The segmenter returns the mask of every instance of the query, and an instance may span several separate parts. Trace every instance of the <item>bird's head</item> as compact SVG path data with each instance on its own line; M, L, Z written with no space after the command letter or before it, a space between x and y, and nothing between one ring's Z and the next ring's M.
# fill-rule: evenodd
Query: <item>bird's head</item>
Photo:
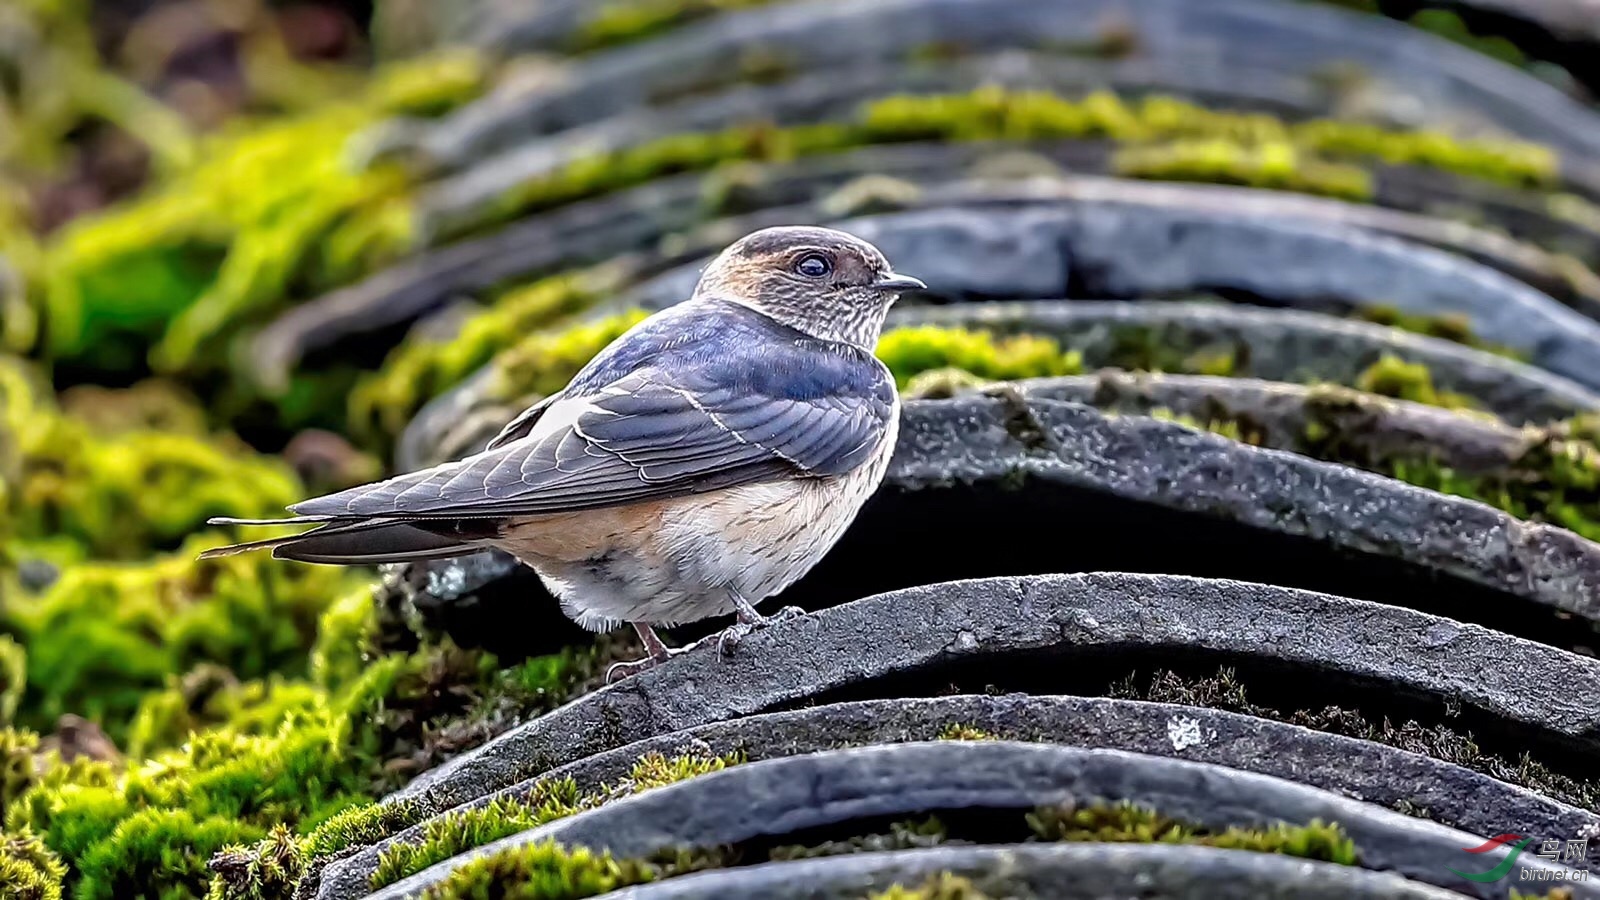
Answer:
M854 344L870 350L877 344L888 309L901 292L926 288L921 280L895 273L883 253L870 243L841 231L820 227L788 226L768 228L753 232L726 248L704 271L695 295L739 302L811 336Z

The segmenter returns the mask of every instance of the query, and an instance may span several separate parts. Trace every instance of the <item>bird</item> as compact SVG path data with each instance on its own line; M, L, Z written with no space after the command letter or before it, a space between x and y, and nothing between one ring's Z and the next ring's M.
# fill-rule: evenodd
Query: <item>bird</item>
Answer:
M833 548L885 477L898 434L901 404L893 374L874 353L889 309L902 293L927 289L924 281L896 272L878 247L848 232L819 226L775 226L750 232L720 251L701 272L690 298L645 317L608 344L560 389L515 416L479 451L463 458L292 504L283 519L211 518L208 524L242 526L310 525L308 532L204 550L205 558L271 548L273 557L315 564L366 565L449 558L496 548L533 569L568 618L593 633L632 625L647 655L609 668L607 683L650 669L699 644L670 649L655 631L732 613L736 620L713 637L724 654L755 629L805 613L792 606L766 617L755 607L800 579Z

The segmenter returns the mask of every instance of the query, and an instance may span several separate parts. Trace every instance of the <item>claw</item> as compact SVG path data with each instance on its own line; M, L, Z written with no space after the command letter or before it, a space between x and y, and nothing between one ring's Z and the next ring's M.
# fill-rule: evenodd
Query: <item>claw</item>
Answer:
M722 655L728 655L756 626L742 622L737 622L721 632L717 641L718 652Z

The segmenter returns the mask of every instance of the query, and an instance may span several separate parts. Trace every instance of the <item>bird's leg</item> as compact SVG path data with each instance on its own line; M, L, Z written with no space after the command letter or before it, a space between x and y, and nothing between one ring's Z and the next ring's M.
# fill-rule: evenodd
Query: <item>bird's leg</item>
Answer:
M650 625L639 622L631 623L649 655L641 659L613 664L607 671L605 683L609 684L650 669L685 651L691 648L668 648Z
M766 627L774 623L799 617L805 614L803 610L794 606L784 607L772 616L763 616L746 600L739 593L730 591L730 595L735 609L736 622L720 633L718 640L719 653L725 653L737 646L742 639L754 630Z

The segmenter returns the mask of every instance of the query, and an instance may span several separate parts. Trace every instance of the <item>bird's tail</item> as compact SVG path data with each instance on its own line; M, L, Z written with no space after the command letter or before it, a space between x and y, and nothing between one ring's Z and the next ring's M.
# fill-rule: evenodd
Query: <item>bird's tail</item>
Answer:
M216 518L209 520L209 524L252 525L323 524L300 534L241 543L205 550L200 555L200 559L211 559L270 548L274 558L333 565L360 565L442 558L469 554L482 549L458 538L435 533L404 522L388 519L330 522L327 518L302 517L282 520L247 520Z

